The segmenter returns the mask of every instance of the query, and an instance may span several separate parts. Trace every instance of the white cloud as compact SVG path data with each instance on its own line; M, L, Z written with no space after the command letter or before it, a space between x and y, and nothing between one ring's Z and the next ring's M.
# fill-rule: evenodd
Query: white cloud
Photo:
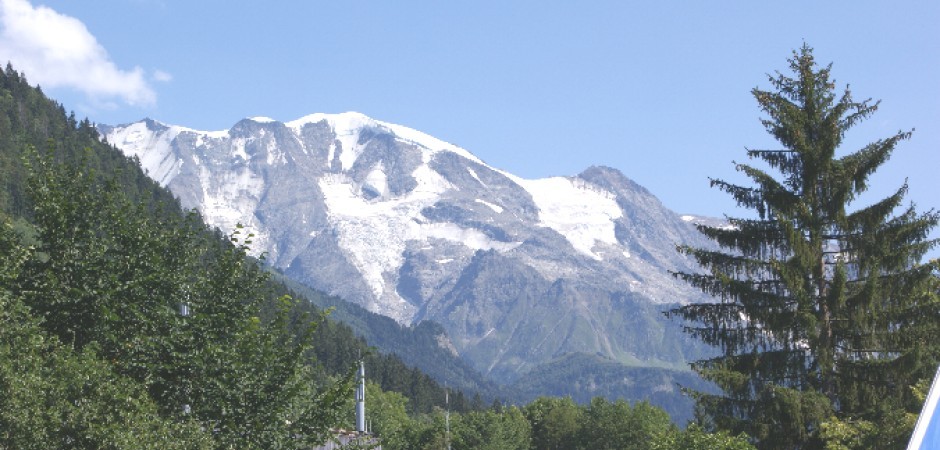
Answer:
M162 82L168 82L173 80L172 74L171 74L161 70L155 70L152 76L155 81Z
M143 69L136 67L129 71L120 69L111 61L107 52L80 20L60 14L45 6L34 7L26 0L0 0L0 64L10 61L16 70L24 73L29 81L45 88L63 87L76 89L86 94L94 103L109 104L116 98L131 106L150 106L156 102L156 94L146 80ZM171 76L159 70L153 77L159 81L168 81Z

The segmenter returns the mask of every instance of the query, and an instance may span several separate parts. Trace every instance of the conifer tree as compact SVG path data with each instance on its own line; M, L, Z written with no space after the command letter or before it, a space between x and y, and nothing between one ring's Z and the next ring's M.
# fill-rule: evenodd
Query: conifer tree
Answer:
M695 393L702 417L714 426L737 433L743 431L756 438L761 449L820 448L819 427L827 418L874 420L886 410L911 409L910 386L936 366L936 350L928 337L940 322L935 294L931 294L931 266L918 264L924 253L938 243L927 236L938 220L937 212L917 214L912 204L895 215L907 191L906 183L890 196L852 211L853 202L869 187L869 177L887 160L898 144L912 135L905 130L848 153L838 151L846 131L878 110L879 102L854 100L848 87L838 96L829 66L819 67L806 44L788 60L793 77L778 73L768 76L773 90L754 89L752 93L766 116L761 123L783 148L768 150L747 150L748 157L764 162L761 167L740 163L736 166L754 185L744 186L713 178L711 185L731 195L741 207L755 211L753 218L729 218L729 227L699 226L699 230L718 244L718 250L679 246L679 251L695 258L705 270L701 273L678 273L674 275L716 298L713 302L686 305L670 313L688 320L686 330L695 337L720 349L720 356L692 364L695 370L720 388L720 394Z

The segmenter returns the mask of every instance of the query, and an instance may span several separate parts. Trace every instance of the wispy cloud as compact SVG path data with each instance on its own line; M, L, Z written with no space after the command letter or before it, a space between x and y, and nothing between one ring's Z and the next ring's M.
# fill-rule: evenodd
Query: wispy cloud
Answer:
M0 64L10 61L15 69L24 73L30 82L48 88L66 87L76 89L84 93L96 104L113 104L117 100L132 106L150 106L156 103L156 93L148 83L143 69L136 67L130 70L119 69L110 58L107 52L80 20L64 15L44 6L34 7L28 0L0 0ZM152 75L156 81L170 81L171 75L158 71Z
M152 77L155 81L162 82L167 82L172 81L173 78L171 74L161 70L155 70Z

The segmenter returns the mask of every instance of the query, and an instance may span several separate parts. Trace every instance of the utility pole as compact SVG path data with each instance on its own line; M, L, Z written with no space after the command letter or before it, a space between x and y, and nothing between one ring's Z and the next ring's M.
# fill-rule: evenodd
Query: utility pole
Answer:
M190 316L190 307L188 303L184 301L179 304L179 312L180 316L185 318ZM183 415L189 415L191 412L191 407L189 403L184 403L182 407L182 411ZM188 384L190 383L188 379L183 382L187 385L183 387L187 402L190 392Z
M449 389L445 380L445 428L446 432L445 435L445 439L447 450L451 450L450 438L449 415Z

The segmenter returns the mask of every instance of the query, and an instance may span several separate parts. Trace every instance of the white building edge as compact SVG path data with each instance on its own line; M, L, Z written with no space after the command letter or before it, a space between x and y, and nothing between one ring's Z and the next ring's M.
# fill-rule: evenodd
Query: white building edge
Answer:
M936 373L927 397L908 446L908 450L925 450L940 449L940 414L937 414L937 406L940 399L940 368L939 366Z

